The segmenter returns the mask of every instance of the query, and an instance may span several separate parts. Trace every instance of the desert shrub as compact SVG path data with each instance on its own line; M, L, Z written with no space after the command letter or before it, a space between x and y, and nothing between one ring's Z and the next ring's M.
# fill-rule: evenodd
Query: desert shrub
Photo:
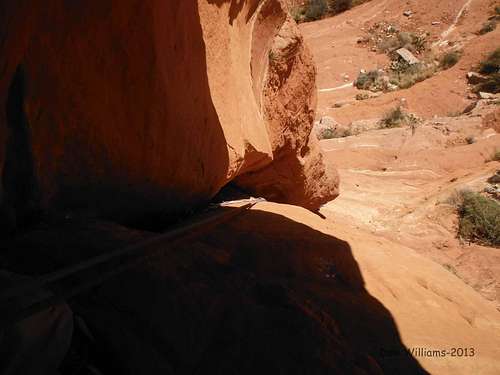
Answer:
M408 32L399 32L395 35L392 34L385 38L380 41L377 46L379 50L388 54L393 58L397 56L393 56L394 52L395 51L401 48L405 48L413 53L422 52L427 49L427 44L426 35L418 35L414 33Z
M328 9L327 5L326 0L310 0L308 4L306 6L305 12L305 16L306 20L310 21L317 20L323 17L326 13Z
M483 82L475 86L475 91L477 92L484 91L482 92L499 93L500 91L500 48L497 48L494 52L489 55L484 61L480 63L478 70L480 73L486 75L487 79Z
M478 193L467 191L461 193L461 203L458 210L460 219L459 222L459 236L465 239L483 244L495 246L500 246L500 205L493 199L485 197Z
M500 161L500 149L499 149L495 150L495 151L492 156L492 161Z
M306 16L305 17L306 9L302 6L296 6L298 7L294 7L290 10L290 14L291 14L293 19L298 23L299 23L304 21Z
M390 77L390 82L395 85L402 89L406 89L434 75L435 71L435 66L429 66L423 63L409 65L407 63L405 68L400 68L391 72Z
M457 64L460 59L461 55L458 51L454 51L446 53L441 59L440 64L440 65L442 69L448 69L452 67Z
M467 143L468 144L472 144L476 143L476 140L474 136L467 136L465 139L465 140Z
M355 99L359 101L370 99L370 95L366 93L358 93L360 94L356 94Z
M476 84L475 91L478 92L499 93L500 91L500 73L496 73L487 77L487 79L483 82L477 85Z
M365 90L378 91L385 91L387 88L388 79L384 79L384 73L379 70L374 70L366 72L361 72L358 76L354 83L354 86L359 89Z
M500 170L497 170L497 172L495 174L488 178L487 182L489 182L491 184L496 184L500 183ZM500 158L500 155L499 156Z
M353 4L352 0L329 0L329 8L332 13L335 14L341 13L345 11L350 9L353 5Z
M496 29L497 25L495 21L489 21L485 23L479 31L478 33L481 35L494 31Z
M269 49L268 56L270 63L275 61L277 58L277 56L275 52L271 50L270 51Z
M318 136L318 139L322 140L323 139L344 138L352 135L351 131L348 129L336 129L328 128L321 130L321 131Z
M380 122L380 128L386 129L391 128L398 128L404 124L408 122L408 116L405 112L401 107L397 107L387 112Z
M487 75L491 74L498 73L500 72L500 48L497 48L494 52L489 55L485 61L481 62L480 66L479 67L479 71L481 74L485 74Z

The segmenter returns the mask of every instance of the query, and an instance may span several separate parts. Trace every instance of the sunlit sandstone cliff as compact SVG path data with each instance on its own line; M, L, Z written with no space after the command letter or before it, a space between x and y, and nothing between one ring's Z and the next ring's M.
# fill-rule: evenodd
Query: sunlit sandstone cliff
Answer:
M93 213L122 218L162 211L171 215L207 201L230 180L254 194L315 209L336 196L338 181L335 171L326 171L314 140L309 139L315 106L315 72L310 56L294 23L286 14L278 0L211 0L187 1L91 0L86 2L23 0L0 2L0 166L2 170L1 209L11 223L38 209L84 209Z

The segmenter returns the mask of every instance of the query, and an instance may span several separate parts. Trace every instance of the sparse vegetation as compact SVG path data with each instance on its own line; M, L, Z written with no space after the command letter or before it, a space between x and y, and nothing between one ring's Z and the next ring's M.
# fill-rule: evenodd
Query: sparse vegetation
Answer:
M396 27L392 25L379 25L369 32L375 35L379 35L375 42L379 50L388 54L392 61L389 68L386 73L380 70L360 74L354 85L359 89L367 89L373 91L393 91L399 89L406 89L433 76L438 69L447 69L455 65L459 60L461 56L461 51L451 51L442 56L439 64L435 64L435 58L429 49L427 41L428 33L414 34L416 33L398 31ZM411 63L395 51L403 47L415 55L419 55L420 62L415 63Z
M332 14L338 14L350 9L353 5L353 1L351 0L329 0L329 8Z
M497 48L494 52L490 54L486 60L482 62L481 63L479 67L479 73L487 75L498 73L500 70L500 48Z
M457 64L460 59L461 55L458 51L454 51L446 53L441 59L440 64L440 65L442 69L448 69L452 67Z
M488 77L488 79L484 82L476 86L475 91L479 92L500 93L500 73L496 73Z
M388 81L384 81L383 77L384 75L382 71L378 70L373 70L368 72L361 72L358 76L354 83L354 86L359 89L375 91L384 91L387 87Z
M500 149L498 149L493 153L492 160L493 161L500 161Z
M342 138L347 137L352 135L351 131L348 129L336 129L326 128L328 129L323 129L320 133L318 137L318 139L325 139Z
M306 5L299 6L292 8L290 12L296 23L313 21L326 17L325 16L338 14L370 0L310 0L304 4Z
M469 191L462 191L457 193L455 199L457 204L459 216L459 226L458 233L461 238L471 241L486 245L496 246L500 246L500 205L493 199L482 196L481 194Z
M421 82L430 77L434 74L436 70L434 65L428 65L424 63L420 63L418 64L408 65L392 70L390 76L390 83L397 86L402 89L408 88L414 85L419 82Z
M495 30L497 26L496 22L493 20L486 22L479 31L479 35L483 35L486 34Z
M404 125L409 125L413 126L419 121L413 114L409 114L404 111L402 107L397 107L392 110L388 112L380 122L380 128L393 128L400 127Z
M493 175L490 177L489 177L487 181L491 184L496 184L500 183L500 170L496 170L498 171Z
M359 101L370 99L370 95L366 93L358 93L360 94L356 94L355 99Z
M378 49L386 53L391 54L395 51L401 48L405 48L414 53L419 53L424 51L427 47L427 42L425 34L419 35L409 32L398 32L394 35L390 35L387 37L382 39L378 44Z
M480 63L479 68L479 73L487 76L487 80L479 84L475 87L475 91L478 92L482 91L492 93L500 93L500 48L498 48L491 54L490 54L486 60Z
M323 17L326 13L328 9L328 4L327 6L326 0L310 0L306 6L305 15L305 17L307 21L312 21L317 20Z
M455 267L454 267L451 265L447 263L441 265L448 271L454 274L455 275L457 275L457 271L456 271Z
M381 124L383 128L392 128L401 126L404 120L405 116L405 114L401 107L397 107L386 114L384 118L382 119Z
M476 143L476 140L474 136L470 135L471 136L467 136L465 139L468 145L469 143L469 145L472 144Z

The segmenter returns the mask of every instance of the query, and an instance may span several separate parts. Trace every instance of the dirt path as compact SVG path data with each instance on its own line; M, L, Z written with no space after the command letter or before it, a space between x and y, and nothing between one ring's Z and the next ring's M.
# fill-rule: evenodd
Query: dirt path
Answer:
M433 44L436 45L443 41L446 38L455 30L458 23L461 18L464 14L464 13L469 7L473 0L467 0L458 13L453 22L449 27L449 28L444 31L441 35L440 39Z

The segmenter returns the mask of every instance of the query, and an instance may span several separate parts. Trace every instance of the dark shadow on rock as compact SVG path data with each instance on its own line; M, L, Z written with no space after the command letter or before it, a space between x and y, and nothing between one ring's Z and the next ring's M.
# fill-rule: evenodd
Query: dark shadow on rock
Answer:
M38 206L38 186L34 164L30 129L24 106L26 91L25 73L23 67L19 65L15 73L9 88L5 110L8 134L5 153L5 161L1 180L4 193L4 204L11 213L11 226L22 225L32 217Z
M196 240L173 246L166 244L164 253L150 258L134 270L113 279L83 296L69 302L72 309L84 318L98 341L101 368L123 374L245 374L268 373L303 374L358 373L421 374L426 372L413 357L404 354L405 349L390 311L366 291L361 273L348 243L277 214L252 209L227 224L220 225ZM80 228L64 227L65 239L62 243L56 235L62 231L58 227L28 235L12 244L19 261L32 259L28 253L38 251L38 258L52 259L61 265L75 262L90 252L95 255L126 243L149 237L147 233L131 232L112 225L92 227ZM72 251L71 240L79 250ZM84 244L78 243L84 238L88 238Z
M7 105L8 125L29 123L30 141L18 129L12 140L25 142L7 153L4 182L10 200L29 201L24 191L16 189L20 182L27 181L31 173L29 161L34 165L40 191L40 200L45 210L83 211L146 229L159 218L176 215L211 198L225 181L229 162L226 141L212 98L208 81L206 52L197 1L162 1L146 2L139 0L48 1L28 0L18 2L8 1L1 6L7 13L1 17L9 26L0 45L0 55L8 57L9 67L4 78L13 82ZM23 63L23 74L12 72L10 66L16 63ZM0 99L7 98L8 87L1 85ZM24 82L29 89L28 96L22 92Z
M207 0L208 3L217 5L219 7L226 3L230 3L229 14L229 23L232 25L234 21L242 10L245 5L248 4L248 10L247 14L245 18L247 23L252 16L259 5L260 0Z

